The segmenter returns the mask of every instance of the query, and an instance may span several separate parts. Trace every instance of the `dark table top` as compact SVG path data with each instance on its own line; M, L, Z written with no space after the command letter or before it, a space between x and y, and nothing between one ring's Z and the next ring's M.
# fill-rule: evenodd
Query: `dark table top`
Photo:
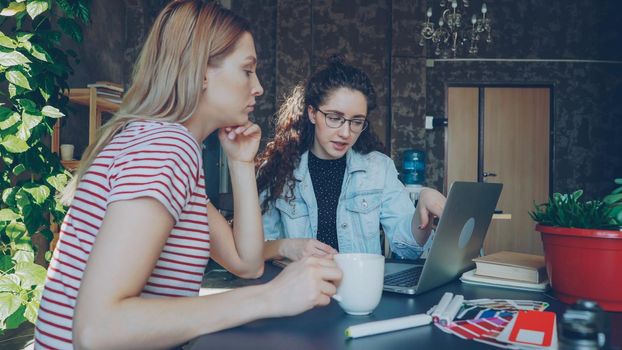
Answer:
M464 295L465 299L492 298L545 301L551 305L547 310L561 315L568 306L553 297L552 294L462 284L458 279L431 291L415 296L384 292L380 304L370 316L352 316L345 313L334 300L326 307L319 307L293 317L260 320L235 328L211 334L204 335L192 341L184 348L195 349L291 349L295 350L328 349L380 349L384 350L399 349L481 349L494 347L479 342L461 339L454 335L445 333L431 325L355 339L347 339L343 331L349 326L361 323L387 319L425 312L438 302L445 292ZM611 328L611 343L618 349L622 348L622 313L609 313ZM264 277L252 283L261 283L271 280L281 269L267 263Z

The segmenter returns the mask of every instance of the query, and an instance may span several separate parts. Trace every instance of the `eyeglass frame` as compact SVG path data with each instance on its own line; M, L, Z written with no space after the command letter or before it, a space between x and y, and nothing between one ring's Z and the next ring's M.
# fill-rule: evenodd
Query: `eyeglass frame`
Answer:
M359 134L363 132L369 125L369 121L365 118L353 118L349 119L345 117L342 113L338 112L325 112L318 108L319 107L314 107L315 110L321 112L324 116L326 126L333 129L339 129L347 122L349 123L348 127L351 132ZM334 115L339 116L340 120L339 126L333 126L329 125L328 120L328 115ZM352 122L356 120L360 120L363 119L363 127L358 131L352 129Z

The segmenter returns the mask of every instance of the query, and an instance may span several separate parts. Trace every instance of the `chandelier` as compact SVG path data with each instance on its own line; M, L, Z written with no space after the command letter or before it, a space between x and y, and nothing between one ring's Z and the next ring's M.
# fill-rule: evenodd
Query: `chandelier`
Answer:
M468 46L468 54L475 55L478 53L478 45L480 40L480 36L486 35L486 43L492 43L491 30L491 20L487 16L487 7L484 2L481 7L481 16L479 19L477 14L473 14L470 19L470 25L464 21L467 18L466 11L469 7L469 0L462 0L462 5L459 9L459 0L440 0L441 14L438 20L438 27L431 21L433 13L431 7L427 9L426 17L426 21L423 25L419 45L424 47L427 40L431 41L434 46L434 52L436 56L441 56L444 58L451 56L456 57L457 53Z

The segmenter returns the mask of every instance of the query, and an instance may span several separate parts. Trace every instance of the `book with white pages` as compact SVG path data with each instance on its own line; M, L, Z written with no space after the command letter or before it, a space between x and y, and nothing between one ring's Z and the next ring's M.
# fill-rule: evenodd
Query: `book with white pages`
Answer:
M476 270L475 274L483 277L504 278L516 280L531 283L539 283L545 280L547 276L545 261L544 256L516 252L508 251L501 251L473 259L476 264Z
M539 283L533 283L501 278L481 276L475 274L475 269L463 273L460 279L463 283L467 284L488 286L521 290L542 292L547 290L549 286L549 280L547 279Z

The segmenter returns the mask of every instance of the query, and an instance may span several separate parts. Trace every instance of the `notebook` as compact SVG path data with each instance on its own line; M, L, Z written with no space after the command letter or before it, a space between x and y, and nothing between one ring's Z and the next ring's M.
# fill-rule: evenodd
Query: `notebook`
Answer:
M475 266L472 260L478 256L502 189L502 184L492 183L456 182L451 187L444 210L438 224L434 240L425 263L421 264L397 260L387 260L385 267L385 275L384 290L394 292L408 294L419 294L437 287L454 279Z

